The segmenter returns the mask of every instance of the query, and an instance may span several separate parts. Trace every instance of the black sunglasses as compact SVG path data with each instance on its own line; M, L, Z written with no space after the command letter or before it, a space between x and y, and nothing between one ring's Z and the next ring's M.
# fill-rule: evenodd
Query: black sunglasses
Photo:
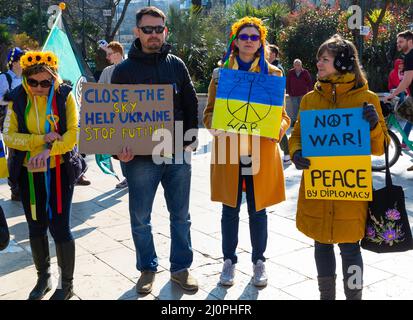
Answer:
M140 28L143 32L145 34L152 34L154 30L157 34L160 34L164 32L165 28L165 26L159 25L157 26L147 26L137 27Z
M254 42L259 40L260 39L260 35L253 35L243 34L239 34L238 36L238 40L239 39L243 41L247 41L249 39Z
M47 88L51 87L52 83L52 80L46 80L38 81L32 78L28 78L27 80L27 84L31 87L38 87L39 85L43 88Z

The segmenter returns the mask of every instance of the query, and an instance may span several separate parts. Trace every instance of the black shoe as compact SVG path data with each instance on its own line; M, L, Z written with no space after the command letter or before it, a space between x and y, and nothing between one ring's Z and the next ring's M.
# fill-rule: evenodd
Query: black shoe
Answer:
M346 300L362 300L362 285L357 288L350 288L348 279L345 279L343 280L344 284L344 291L346 298Z
M43 236L45 237L30 238L30 243L32 254L33 260L37 271L38 277L37 283L29 295L28 300L41 300L47 292L48 292L52 289L52 285L50 269L50 262L49 245L47 236Z
M320 294L320 300L335 300L336 298L336 276L331 276L327 277L317 277L319 290Z
M73 277L75 262L75 244L74 240L62 243L56 243L56 254L58 262L60 277L58 289L54 293L50 299L51 300L67 300L71 298L74 294L73 289Z
M20 201L21 199L19 194L17 193L13 193L12 191L11 196L11 200L14 201Z

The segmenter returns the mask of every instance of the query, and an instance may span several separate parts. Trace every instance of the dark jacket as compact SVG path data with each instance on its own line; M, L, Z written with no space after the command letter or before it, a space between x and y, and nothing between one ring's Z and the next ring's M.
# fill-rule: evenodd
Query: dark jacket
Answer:
M174 121L183 121L184 134L188 129L198 129L198 102L195 90L188 71L183 61L179 58L169 53L170 49L170 44L164 44L159 53L146 54L142 50L139 39L136 39L133 44L128 54L128 59L127 59L115 67L111 80L111 84L172 84L174 87ZM183 141L184 146L188 145L197 140L195 137L190 141Z
M289 70L287 77L286 89L288 95L294 97L303 96L307 93L313 90L313 83L309 72L305 69L304 68L298 77L297 76L294 68L293 68Z
M18 86L5 96L5 100L13 102L13 111L16 113L18 121L19 133L29 133L26 125L24 116L27 103L27 94L22 85ZM82 172L85 172L87 168L86 163L79 156L76 145L75 148L67 153L63 154L64 166L68 175L69 184L74 185ZM66 101L68 96L72 89L70 85L64 83L59 86L59 89L56 93L56 104L58 109L59 123L59 129L58 133L62 135L67 131L66 116ZM10 163L9 172L9 179L17 185L26 154L26 151L14 150Z

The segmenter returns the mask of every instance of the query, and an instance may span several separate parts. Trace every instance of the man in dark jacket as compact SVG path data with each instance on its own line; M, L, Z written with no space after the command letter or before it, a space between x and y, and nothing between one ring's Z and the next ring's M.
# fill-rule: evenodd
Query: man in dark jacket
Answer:
M287 93L290 97L291 105L291 109L287 111L291 119L291 125L292 127L297 119L298 112L302 97L307 93L312 90L312 85L313 85L310 73L305 69L303 68L301 60L295 58L294 63L294 68L290 69L287 76L286 89Z
M198 103L195 91L187 69L182 60L169 53L170 45L165 43L167 32L165 25L166 15L156 7L145 7L136 13L136 20L137 26L135 30L137 37L133 44L125 61L116 66L111 79L112 84L172 84L174 88L174 111L175 129L174 136L175 151L170 162L159 164L158 155L148 156L133 156L131 146L125 146L118 157L124 164L126 176L129 187L129 203L133 238L136 249L137 261L137 269L142 273L136 285L137 293L144 294L151 292L158 264L151 229L151 213L154 199L159 183L163 186L167 207L170 213L171 235L171 251L170 262L171 280L177 283L184 289L194 291L198 289L197 281L189 274L188 269L192 263L193 255L190 234L189 196L190 190L191 171L190 156L197 139L196 134L198 125L197 112ZM185 139L176 134L181 126L185 135L191 135L191 139Z

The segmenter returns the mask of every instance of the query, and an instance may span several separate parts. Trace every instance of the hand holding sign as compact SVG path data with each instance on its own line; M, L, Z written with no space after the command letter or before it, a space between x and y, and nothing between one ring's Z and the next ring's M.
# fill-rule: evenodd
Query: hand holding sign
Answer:
M375 109L374 105L365 102L363 106L363 119L364 119L368 121L370 126L370 130L372 130L377 126L379 119L378 115Z
M133 152L132 154L132 149L130 147L126 146L127 147L123 147L121 151L117 156L118 157L120 161L125 162L125 163L131 161L134 157Z
M294 154L292 160L295 165L297 170L309 169L309 167L311 163L309 159L302 157L302 152L301 150L297 150Z

